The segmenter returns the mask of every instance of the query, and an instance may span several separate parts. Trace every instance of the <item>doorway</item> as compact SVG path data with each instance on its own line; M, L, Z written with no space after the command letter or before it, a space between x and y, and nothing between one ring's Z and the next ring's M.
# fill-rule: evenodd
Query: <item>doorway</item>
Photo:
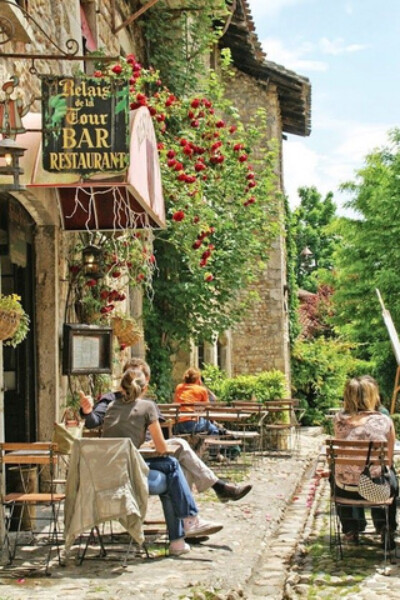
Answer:
M35 308L34 303L35 291L33 231L34 223L27 211L13 198L0 198L0 250L1 292L6 295L14 293L20 296L22 305L30 318L30 330L26 339L15 348L3 344L4 409L4 433L6 442L32 442L37 440L37 389L34 320Z

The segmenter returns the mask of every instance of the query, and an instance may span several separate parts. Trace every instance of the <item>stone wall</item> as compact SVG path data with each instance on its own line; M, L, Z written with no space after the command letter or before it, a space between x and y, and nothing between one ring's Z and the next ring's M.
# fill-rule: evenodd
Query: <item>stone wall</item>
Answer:
M65 316L65 303L67 291L66 270L66 254L68 247L73 241L73 233L61 231L56 191L52 189L32 189L21 192L13 192L13 196L24 206L35 222L35 247L36 265L35 297L36 307L35 339L37 351L38 399L38 439L51 439L54 420L59 418L60 408L64 404L68 381L61 374L62 327ZM43 31L16 9L16 13L25 33L31 36L32 43L25 43L15 39L1 46L2 52L7 53L50 55L61 55L62 51L67 51L67 41L73 37L79 44L78 55L83 55L79 0L29 0L28 10ZM70 75L78 70L91 72L90 66L82 61L36 59L33 65L31 60L0 57L0 100L4 99L1 85L13 75L19 76L19 84L13 96L19 95L26 105L36 98L30 107L30 112L40 112L41 79L39 74ZM97 39L99 47L105 48L108 56L118 56L122 49L126 52L136 53L138 47L144 47L141 40L136 45L130 33L134 26L115 35L111 30L111 0L98 1L86 0L87 8L95 25L93 33ZM116 23L127 17L127 3L117 0ZM57 44L58 48L51 44L46 35Z
M231 367L232 375L257 373L264 370L279 369L285 373L289 385L290 378L288 316L285 304L284 292L286 281L285 241L283 235L279 235L273 243L267 266L261 279L251 288L259 294L259 301L255 303L250 311L232 333L231 358ZM274 85L256 81L243 73L236 71L236 78L227 85L227 94L238 109L243 122L247 124L260 106L266 108L267 116L265 127L265 135L267 140L275 141L278 149L278 155L275 167L280 190L282 186L281 159L282 146L281 142L282 132L280 114L279 99Z

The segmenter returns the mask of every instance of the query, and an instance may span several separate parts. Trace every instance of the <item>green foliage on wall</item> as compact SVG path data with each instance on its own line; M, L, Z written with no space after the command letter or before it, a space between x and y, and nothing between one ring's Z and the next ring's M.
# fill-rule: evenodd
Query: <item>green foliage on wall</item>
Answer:
M224 96L224 88L216 72L211 72L201 80L197 79L196 92L180 97L165 86L158 71L142 67L131 54L105 71L95 71L95 77L126 78L129 82L131 110L146 107L152 117L157 136L166 212L167 228L154 233L154 273L152 283L153 294L146 297L144 306L145 334L154 381L160 382L156 394L162 399L170 396L172 387L169 357L190 340L210 340L242 318L255 297L255 293L240 294L264 272L272 241L276 238L282 226L277 190L276 147L273 142L263 142L267 118L265 110L259 109L245 128L239 118L237 109ZM223 51L221 55L221 69L227 80L231 77L229 52Z
M225 0L175 0L176 8L169 8L164 0L160 0L156 6L147 11L143 20L143 24L147 47L147 62L159 71L166 86L176 94L183 95L190 93L197 89L200 77L206 74L208 55L216 44L221 33L221 28L229 13L227 9Z

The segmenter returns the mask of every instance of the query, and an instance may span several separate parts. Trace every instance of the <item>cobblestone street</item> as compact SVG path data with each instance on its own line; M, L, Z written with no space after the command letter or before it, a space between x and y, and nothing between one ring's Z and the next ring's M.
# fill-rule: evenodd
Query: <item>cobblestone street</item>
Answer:
M375 535L361 536L359 545L343 545L344 559L336 561L334 550L329 550L330 535L329 500L329 482L322 478L315 501L303 534L303 541L299 545L287 578L284 595L285 600L302 598L311 599L351 598L355 600L377 600L381 598L395 599L399 597L400 552L397 547L396 556L392 556L392 563L388 561L385 569L383 551L380 545L380 537ZM373 532L373 527L367 512L367 532Z
M200 545L193 545L190 555L179 558L166 557L163 546L151 546L152 559L131 553L126 569L122 565L124 554L115 552L116 545L107 545L107 558L97 558L97 547L89 548L88 557L81 566L76 566L74 550L63 568L53 561L50 578L21 568L12 571L4 570L0 581L0 600L46 600L76 598L99 600L138 599L237 600L241 598L248 600L274 600L351 598L355 600L377 600L381 598L397 599L400 570L400 553L384 571L383 552L376 536L363 537L359 546L345 546L343 560L337 562L329 547L329 486L327 480L314 477L319 449L325 436L317 429L302 432L300 454L292 457L262 457L244 478L254 484L252 492L240 502L221 504L212 491L195 495L203 517L224 523L224 529ZM152 518L161 517L159 500L153 496L149 513Z
M204 543L193 546L190 554L179 559L166 557L162 548L157 551L158 556L149 560L140 556L130 557L127 568L123 569L121 555L117 558L111 550L104 559L87 559L78 567L72 555L63 569L54 561L50 577L39 577L22 570L11 572L3 571L0 590L0 600L81 598L99 600L122 598L148 599L187 598L193 599L282 598L288 567L302 534L315 492L315 481L312 477L322 437L318 430L310 430L301 436L300 454L290 457L262 457L244 477L253 483L253 491L244 499L236 503L221 504L212 491L196 496L203 518L223 522L224 529ZM159 499L152 498L152 516L159 514Z

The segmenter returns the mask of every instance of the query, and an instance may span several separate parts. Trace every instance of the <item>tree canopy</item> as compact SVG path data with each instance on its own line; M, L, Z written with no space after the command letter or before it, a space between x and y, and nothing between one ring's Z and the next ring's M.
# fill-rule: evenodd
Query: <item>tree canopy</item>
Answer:
M400 261L400 129L390 132L388 145L369 154L365 160L365 166L357 172L356 180L342 186L353 195L347 205L355 216L339 218L336 231L341 238L335 256L334 300L336 309L335 324L340 332L357 344L357 353L359 357L370 362L384 390L388 395L392 392L395 372L395 361L375 290L379 289L395 324L400 328L400 281L398 275L398 266Z
M303 187L298 189L300 204L293 212L293 236L296 249L295 265L296 279L299 287L312 292L317 290L318 284L316 276L318 269L332 269L332 256L335 244L335 236L328 227L332 222L335 216L336 206L333 200L333 195L330 191L323 199L315 187Z

